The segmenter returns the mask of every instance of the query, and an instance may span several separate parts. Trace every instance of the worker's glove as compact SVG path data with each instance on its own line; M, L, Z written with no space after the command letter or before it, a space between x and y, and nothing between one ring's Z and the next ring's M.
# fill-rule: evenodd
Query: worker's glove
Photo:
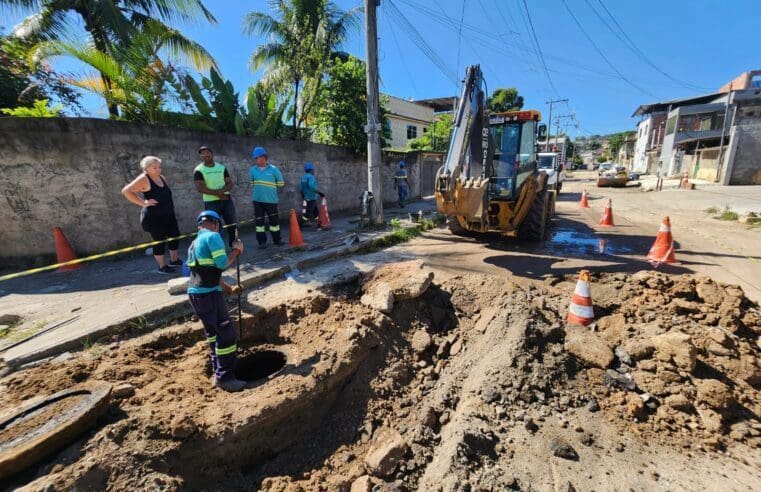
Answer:
M239 285L232 286L230 290L230 293L236 295L242 292L242 286L238 284Z
M232 247L233 249L237 249L239 252L239 254L242 254L244 250L244 246L242 241L240 239L236 239L233 243Z

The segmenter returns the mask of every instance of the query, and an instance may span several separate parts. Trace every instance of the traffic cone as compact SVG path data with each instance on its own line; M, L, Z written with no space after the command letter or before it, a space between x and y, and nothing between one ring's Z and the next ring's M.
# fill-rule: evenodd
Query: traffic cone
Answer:
M673 241L671 230L670 220L667 215L662 221L657 237L647 256L647 260L656 268L663 263L677 263L674 252Z
M289 245L293 247L300 247L305 245L303 240L298 221L295 209L291 209L290 214L289 239Z
M586 326L594 320L594 315L589 283L590 275L588 270L580 270L578 280L571 301L567 318L568 322Z
M77 259L76 254L64 234L60 227L54 227L53 230L55 247L57 259L57 263L62 263ZM82 264L75 264L58 268L58 271L73 271L81 268Z
M602 218L598 224L599 226L610 227L614 226L612 210L612 201L613 200L609 199L605 206Z
M580 203L580 208L589 208L587 192L586 190L583 190Z
M327 201L325 197L323 197L319 211L318 222L318 227L322 229L328 229L331 227L329 214L328 211Z

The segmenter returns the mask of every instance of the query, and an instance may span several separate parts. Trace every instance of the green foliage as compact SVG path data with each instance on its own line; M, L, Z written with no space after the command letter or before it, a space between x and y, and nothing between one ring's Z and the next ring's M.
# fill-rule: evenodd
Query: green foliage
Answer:
M574 155L572 158L572 160L573 164L578 165L584 164L583 163L583 159L578 155Z
M448 150L453 128L453 113L443 113L435 116L434 120L426 133L419 137L408 141L407 147L414 150L437 151L446 151Z
M45 99L54 99L62 104L68 109L75 113L79 113L82 109L78 102L79 94L65 83L61 81L48 65L30 63L31 54L35 41L23 40L13 37L0 35L0 108L30 107L36 100Z
M398 218L392 218L391 220L390 218L389 224L392 228L393 229L397 229L401 227L401 220Z
M616 155L620 147L628 136L633 135L637 132L633 131L625 131L611 135L608 140L609 146L609 150L612 155Z
M280 0L272 3L277 16L255 11L244 16L244 31L249 34L257 34L269 39L266 43L259 45L251 56L250 65L253 70L265 66L264 83L284 94L288 94L293 101L288 114L292 121L293 138L298 138L301 125L311 124L311 119L322 100L324 76L330 68L332 56L348 34L348 30L357 24L359 9L355 8L348 11L342 11L330 0Z
M49 100L45 99L35 100L32 107L26 107L6 108L0 109L0 112L13 117L37 117L42 118L59 117L62 109L61 104L51 107L48 106Z
M731 210L730 206L725 206L724 211L719 215L714 217L715 219L727 221L737 221L739 218L739 214Z
M524 106L524 98L518 94L517 88L512 87L508 88L497 88L488 99L487 104L488 108L493 112L501 112L519 110Z
M327 79L324 83L320 105L314 119L314 139L318 142L346 147L358 155L366 154L367 136L364 131L367 117L366 76L364 62L352 56L334 58ZM383 123L383 129L381 133L381 147L390 139L390 129L382 98L381 103L381 119Z
M596 159L597 162L600 163L608 162L610 160L610 156L607 154L603 154L599 156Z
M182 99L194 113L185 119L177 122L190 127L243 135L259 135L277 138L283 135L285 128L282 120L286 105L279 104L275 94L267 91L261 83L249 88L246 94L245 106L239 103L239 96L230 81L225 81L216 70L212 69L209 77L202 77L200 85L192 76L186 75L180 84L174 84Z
M175 91L182 69L177 66L183 61L214 67L213 59L202 47L183 38L173 31L167 31L165 26L147 21L140 31L134 32L128 46L116 48L108 53L100 50L92 43L51 41L39 44L35 56L43 60L62 55L72 57L93 68L96 72L79 79L67 79L69 84L103 97L109 106L120 110L122 119L152 124L163 123L166 103L179 98Z

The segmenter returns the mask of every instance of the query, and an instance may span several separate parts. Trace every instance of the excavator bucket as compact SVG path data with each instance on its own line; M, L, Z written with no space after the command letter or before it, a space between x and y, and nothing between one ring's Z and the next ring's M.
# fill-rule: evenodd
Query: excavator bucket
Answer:
M447 215L464 217L468 222L483 222L485 216L486 196L489 180L477 178L464 180L458 179L454 182L454 187L447 192L436 191L436 197L437 205L439 212Z

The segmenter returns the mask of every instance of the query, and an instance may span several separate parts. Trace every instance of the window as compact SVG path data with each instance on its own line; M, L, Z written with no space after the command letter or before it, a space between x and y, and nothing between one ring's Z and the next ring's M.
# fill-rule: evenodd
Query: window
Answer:
M412 139L417 138L417 126L413 125L407 125L407 139Z
M671 135L669 134L675 133L674 132L676 125L677 116L673 116L668 119L666 127L666 135Z
M426 126L425 128L424 126L423 131L424 134L428 132L428 128Z

